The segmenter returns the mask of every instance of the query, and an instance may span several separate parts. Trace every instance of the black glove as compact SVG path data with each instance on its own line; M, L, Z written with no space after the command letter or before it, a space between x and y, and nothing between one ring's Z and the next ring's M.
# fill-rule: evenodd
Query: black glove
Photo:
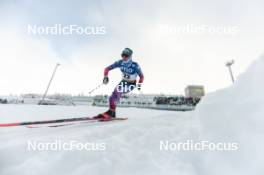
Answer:
M106 75L103 80L103 84L108 84L109 80L109 79Z
M141 89L141 85L143 84L139 83L137 84L137 88L140 92Z

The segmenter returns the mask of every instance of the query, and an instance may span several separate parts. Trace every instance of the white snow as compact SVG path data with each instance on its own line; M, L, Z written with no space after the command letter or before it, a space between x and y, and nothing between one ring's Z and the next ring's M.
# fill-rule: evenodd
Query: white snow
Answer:
M230 141L239 143L239 150L234 152L208 152L200 154L198 167L202 174L218 174L235 175L233 174L246 175L250 174L259 175L264 174L263 161L264 163L264 140L263 142L264 134L264 92L263 94L264 84L263 78L264 72L264 56L262 56L252 64L244 74L240 75L236 83L232 86L226 89L221 90L206 96L196 110L196 117L199 118L200 124L200 140L209 140L215 142L219 142L223 141L228 142Z
M86 174L138 174L173 174L178 172L182 174L195 174L191 164L186 163L177 156L178 152L164 152L160 151L159 144L160 140L172 140L176 141L189 139L193 135L192 130L192 125L189 113L140 109L132 108L120 108L119 116L125 116L130 120L112 123L86 124L56 128L46 128L30 129L22 127L4 128L0 128L0 138L1 142L0 149L0 175L23 174L27 175L32 174L77 174L81 175ZM20 105L0 105L1 122L35 120L61 118L66 116L71 117L91 116L107 109L106 108L77 106L78 107L48 106ZM106 142L106 151L41 151L37 152L31 151L27 151L27 144L28 140L48 141L61 140L67 142L67 141L76 140L80 142Z
M71 174L82 175L86 174L99 175L115 174L120 175L128 174L135 175L156 174L207 175L237 175L262 175L264 171L262 167L264 153L263 149L264 145L263 139L264 131L263 125L264 103L263 82L264 68L264 57L261 57L250 66L246 73L240 76L234 85L207 95L198 106L196 111L190 112L177 112L130 108L120 108L118 116L127 117L129 120L109 123L84 124L68 126L57 128L46 128L30 129L23 127L0 128L0 175L11 175L15 174L26 175L37 174L42 175L51 174L49 175ZM105 110L106 108L79 106L48 106L26 105L0 105L0 123L8 122L62 118L70 117L92 116ZM187 140L207 140L213 142L237 142L239 146L239 151L160 151L160 140L166 140L176 142L183 142ZM66 142L73 140L83 142L106 143L106 151L27 151L27 144L29 140L36 141L51 142L55 140Z

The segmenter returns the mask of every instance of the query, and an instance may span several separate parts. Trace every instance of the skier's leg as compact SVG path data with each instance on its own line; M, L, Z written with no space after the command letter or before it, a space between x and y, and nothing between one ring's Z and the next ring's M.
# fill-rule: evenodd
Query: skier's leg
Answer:
M119 88L115 88L114 92L112 94L109 99L109 109L115 112L117 103L118 103L122 94L122 92L117 89Z
M127 82L123 80L118 84L113 92L109 98L109 110L99 116L100 118L100 116L105 118L114 117L116 116L116 108L117 104L119 101L122 95L130 92L136 87L134 83Z
M115 88L110 97L109 98L109 110L114 111L115 113L117 103L118 103L120 98L122 94L123 86L123 81L121 81Z
M122 86L122 80L116 87L113 92L109 98L109 108L105 113L101 114L97 117L102 118L108 119L112 117L116 117L116 113L115 112L117 103L118 103L120 98L122 94L122 91L120 91L120 86Z
M126 94L132 91L136 86L136 85L137 84L128 82L124 81L121 81L115 89L111 96L110 95L109 102L109 106L110 110L114 111L116 110L116 106L120 99L122 95L122 94Z

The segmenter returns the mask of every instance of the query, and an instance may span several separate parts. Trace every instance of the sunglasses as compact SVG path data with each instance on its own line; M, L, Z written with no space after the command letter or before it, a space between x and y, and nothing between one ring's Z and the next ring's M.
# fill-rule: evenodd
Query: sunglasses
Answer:
M127 57L126 58L130 56L125 54L124 54L120 55L123 57Z

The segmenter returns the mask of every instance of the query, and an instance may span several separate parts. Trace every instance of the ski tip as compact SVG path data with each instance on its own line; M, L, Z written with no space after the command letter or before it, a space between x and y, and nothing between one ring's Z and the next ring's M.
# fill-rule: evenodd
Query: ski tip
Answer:
M18 126L20 124L18 123L7 123L5 124L0 124L0 127L5 127Z

